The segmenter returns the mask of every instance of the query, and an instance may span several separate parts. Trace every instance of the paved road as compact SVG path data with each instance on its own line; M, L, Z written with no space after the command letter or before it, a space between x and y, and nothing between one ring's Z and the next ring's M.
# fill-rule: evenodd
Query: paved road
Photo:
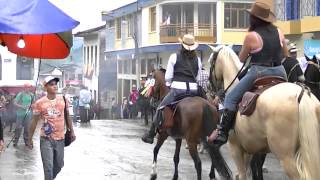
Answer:
M77 139L71 146L65 149L65 165L61 172L56 179L59 180L68 180L72 179L77 180L147 180L151 170L153 145L143 143L140 138L146 128L140 120L103 120L98 121L93 121L89 124L77 124L75 128ZM39 141L37 137L34 149L32 150L27 149L21 141L17 148L10 146L4 153L0 155L0 180L43 180L42 165L39 150ZM171 179L173 174L173 157L175 142L169 138L160 151L158 158L158 179L163 180ZM196 174L193 162L183 144L179 169L180 180L191 180L196 179ZM266 167L272 172L265 174L265 179L280 180L287 179L283 173L278 161L272 156L268 156ZM209 179L208 176L210 168L210 160L208 154L200 154L203 166L203 179ZM235 168L233 163L228 154L228 147L222 147L223 154L231 168L235 173ZM11 134L5 130L6 140L8 144Z

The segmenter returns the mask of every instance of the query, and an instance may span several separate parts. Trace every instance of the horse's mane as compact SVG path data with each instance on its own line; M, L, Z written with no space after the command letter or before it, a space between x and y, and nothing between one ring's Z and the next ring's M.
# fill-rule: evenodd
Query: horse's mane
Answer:
M219 54L217 58L218 60L219 58L226 59L230 59L234 61L234 63L239 70L242 64L239 59L238 55L235 53L231 47L223 45L222 45L219 47L217 48L221 48L219 52Z

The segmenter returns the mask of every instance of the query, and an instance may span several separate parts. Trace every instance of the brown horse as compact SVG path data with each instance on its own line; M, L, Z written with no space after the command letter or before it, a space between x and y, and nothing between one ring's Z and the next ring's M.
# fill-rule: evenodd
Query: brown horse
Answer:
M234 130L230 133L229 144L231 148L231 153L235 161L238 171L238 176L240 180L246 180L249 161L252 154L271 152L275 154L290 179L297 180L313 180L320 179L320 173L319 169L320 165L320 128L319 124L320 120L320 103L313 94L303 90L300 86L292 83L281 83L270 88L262 93L257 100L256 104L256 108L252 115L248 116L237 114ZM215 80L214 84L219 81L223 81L224 87L229 87L239 70L241 65L238 57L230 47L222 46L219 51L213 48L216 53L215 58L211 59L212 73ZM236 79L231 87L232 89L238 81Z
M198 154L197 147L201 139L209 135L209 134L216 126L218 122L218 114L216 108L211 105L204 99L200 97L186 97L177 104L175 114L173 115L174 123L173 127L169 129L160 129L157 143L154 149L153 169L152 170L151 179L157 179L157 173L156 169L157 161L157 157L159 150L169 135L174 138L176 142L176 147L174 157L174 162L175 168L173 180L178 180L178 171L179 157L182 139L185 138L189 148L189 152L194 162L197 173L197 179L201 180L201 173L202 169L201 165L201 161ZM231 179L232 174L225 161L217 148L209 147L209 153L212 161L211 170L209 175L210 179L215 179L215 174L214 169L216 168L219 174L226 179ZM152 74L155 81L153 88L153 96L159 99L163 99L165 95L169 92L169 90L165 83L164 70L157 70ZM213 121L206 121L210 123L205 123L205 118L209 118Z

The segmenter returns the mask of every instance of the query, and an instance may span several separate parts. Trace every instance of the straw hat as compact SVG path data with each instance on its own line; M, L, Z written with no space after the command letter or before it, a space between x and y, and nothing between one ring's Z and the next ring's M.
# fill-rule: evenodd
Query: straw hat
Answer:
M195 39L194 36L190 34L185 34L187 35L184 35L182 39L180 38L179 37L179 41L183 46L186 50L191 51L196 50L199 45L196 41L195 43Z
M276 19L275 15L274 14L270 9L270 6L264 3L260 2L257 2L252 5L251 10L247 10L248 13L262 20L270 23L275 21Z

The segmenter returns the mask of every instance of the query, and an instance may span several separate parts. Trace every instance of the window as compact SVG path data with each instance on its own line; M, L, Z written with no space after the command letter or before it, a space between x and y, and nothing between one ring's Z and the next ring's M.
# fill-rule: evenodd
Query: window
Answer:
M148 72L147 71L148 75L150 73L155 69L156 65L156 59L148 59L147 64L148 70L147 68Z
M225 23L225 28L240 29L244 29L249 27L249 14L246 12L245 11L246 9L250 9L251 5L252 4L244 3L225 3L225 20L224 25Z
M95 47L91 46L91 56L90 63L88 64L93 65L94 59L93 60L94 55L93 57L94 53L94 48Z
M134 74L135 76L136 72L136 59L132 59L132 74Z
M146 61L147 60L143 59L141 61L141 74L146 74Z
M118 60L118 70L119 74L122 74L123 72L122 68L123 66L123 61L122 60Z
M152 32L156 31L156 7L152 7L151 9L150 7L150 17L149 15L150 19L150 31Z
M17 57L16 70L16 76L17 80L31 80L33 79L34 65L34 60L32 58L28 58L19 56Z
M300 0L287 0L286 3L286 16L287 20L292 20L299 19L300 17Z
M116 32L116 37L117 39L121 39L121 18L119 18L116 20L117 24L116 22L117 27Z
M134 33L134 24L133 15L128 15L126 20L128 24L127 29L127 34L128 32L127 36L129 37L132 37Z
M83 52L83 60L84 62L82 63L86 64L86 54L87 50L86 52L86 47L84 47Z
M183 7L183 22L186 24L193 24L194 22L194 5L192 4L184 4Z
M131 72L130 60L126 59L125 61L124 59L124 72L122 73L126 74L130 74Z
M109 26L109 28L113 28L115 26L114 22L115 24L114 20L112 20L108 22Z
M320 0L317 0L317 4L316 7L317 5L316 14L318 16L320 16Z
M199 4L198 7L198 13L199 13L198 17L198 21L200 26L206 24L211 24L211 4Z
M90 47L87 46L87 57L86 64L89 64L89 53Z
M96 44L95 49L95 57L94 64L96 74L97 72L97 65L98 53L97 49L98 49Z

